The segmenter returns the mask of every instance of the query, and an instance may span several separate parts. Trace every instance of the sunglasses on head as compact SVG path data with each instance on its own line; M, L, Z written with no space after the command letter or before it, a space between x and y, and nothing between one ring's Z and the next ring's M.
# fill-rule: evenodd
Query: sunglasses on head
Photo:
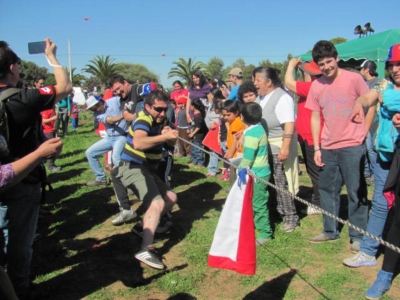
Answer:
M153 109L159 113L163 112L167 112L168 108L169 107L160 107L152 106Z

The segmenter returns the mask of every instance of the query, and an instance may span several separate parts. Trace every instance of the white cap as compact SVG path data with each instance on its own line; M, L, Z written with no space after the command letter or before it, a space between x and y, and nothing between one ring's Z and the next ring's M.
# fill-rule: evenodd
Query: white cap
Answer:
M90 96L86 101L87 109L89 109L97 104L98 104L99 100L97 100L94 96Z

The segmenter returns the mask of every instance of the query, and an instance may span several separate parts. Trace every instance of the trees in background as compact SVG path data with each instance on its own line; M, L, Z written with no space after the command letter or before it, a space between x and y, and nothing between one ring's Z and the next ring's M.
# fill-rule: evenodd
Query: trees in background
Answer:
M117 64L114 63L114 59L109 55L105 56L101 55L97 55L94 59L89 60L89 64L86 64L86 67L81 70L88 73L92 75L98 79L100 83L101 92L105 92L104 91L110 78L110 77L118 73L118 69Z
M144 83L152 81L155 82L159 82L159 76L149 70L144 66L140 64L124 63L117 63L118 74L122 75L127 81L134 83Z
M168 78L174 77L178 77L182 80L184 85L188 84L191 80L191 76L194 71L196 70L200 70L204 72L206 68L206 65L204 63L199 61L195 62L195 59L190 58L186 61L183 57L178 59L180 60L172 62L175 66L171 68L169 73L168 74Z

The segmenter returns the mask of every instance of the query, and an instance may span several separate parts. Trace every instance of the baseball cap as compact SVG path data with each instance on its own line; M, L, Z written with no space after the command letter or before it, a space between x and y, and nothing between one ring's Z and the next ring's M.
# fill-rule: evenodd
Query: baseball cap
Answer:
M314 61L314 60L309 61L311 62L306 62L301 64L299 67L302 70L306 73L310 75L321 75L322 73L318 66Z
M400 44L396 44L392 46L389 49L388 57L386 61L387 62L400 61Z
M360 70L364 68L369 69L371 70L369 71L376 71L377 66L376 65L373 61L367 60L365 60L361 65L356 67L355 69Z
M241 68L234 68L229 72L228 76L232 75L233 76L243 77L243 72Z

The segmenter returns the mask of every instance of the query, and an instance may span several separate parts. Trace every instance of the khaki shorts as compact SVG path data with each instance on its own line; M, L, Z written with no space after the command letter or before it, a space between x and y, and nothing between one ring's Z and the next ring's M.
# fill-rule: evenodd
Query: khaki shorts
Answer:
M121 179L121 181L126 188L130 188L141 201L148 201L161 200L166 197L166 195L169 189L154 172L143 166L122 165L118 167L118 173L116 177Z

